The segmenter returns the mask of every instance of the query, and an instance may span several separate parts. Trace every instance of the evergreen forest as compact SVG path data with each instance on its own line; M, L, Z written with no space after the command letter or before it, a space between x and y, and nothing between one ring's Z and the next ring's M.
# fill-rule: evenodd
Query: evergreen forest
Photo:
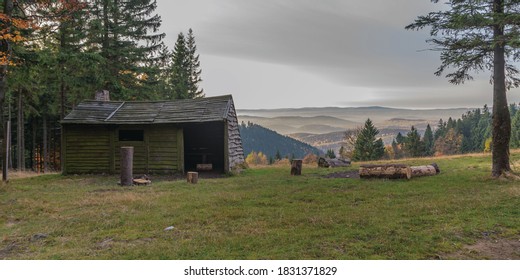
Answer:
M266 157L269 162L271 162L285 158L293 159L294 158L303 158L308 154L317 154L315 155L323 154L323 152L316 148L308 144L301 142L290 137L281 135L276 132L256 124L243 122L240 126L240 131L242 139L244 154L246 156L253 152L262 152Z
M60 121L81 101L94 98L96 91L109 90L110 100L165 100L204 97L204 91L198 86L202 78L194 33L191 29L179 34L173 51L164 44L165 34L160 32L161 18L156 12L157 6L156 0L57 0L27 1L1 0L0 7L4 13L0 13L0 119L3 132L7 132L7 122L10 121L11 143L9 166L18 170L31 169L37 171L60 170Z
M432 156L449 155L482 152L491 152L492 148L492 113L486 104L482 109L478 108L467 112L458 119L439 120L434 129L428 125L422 137L413 126L405 136L399 133L393 141L391 146L386 147L387 158L394 158ZM510 144L510 148L516 149L520 147L520 104L509 104L509 111L512 120L511 127L512 135Z

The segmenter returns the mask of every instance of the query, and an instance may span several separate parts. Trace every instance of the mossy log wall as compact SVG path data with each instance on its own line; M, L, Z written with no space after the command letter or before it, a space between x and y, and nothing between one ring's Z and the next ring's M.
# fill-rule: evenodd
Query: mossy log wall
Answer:
M174 173L183 170L182 129L169 125L143 126L107 126L93 125L91 126L64 126L64 133L63 170L64 174L87 173L107 173L114 174L120 172L120 147L125 146L134 146L134 173ZM143 141L119 141L119 130L143 130L144 137Z

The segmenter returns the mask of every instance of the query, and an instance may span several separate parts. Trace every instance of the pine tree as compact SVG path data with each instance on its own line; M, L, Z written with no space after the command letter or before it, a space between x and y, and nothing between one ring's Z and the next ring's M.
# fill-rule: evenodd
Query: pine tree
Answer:
M434 133L434 139L436 140L439 138L444 136L447 130L446 128L447 124L441 119L440 119L437 125L437 127Z
M417 130L414 126L412 126L410 132L407 133L407 135L405 145L405 149L411 157L419 157L423 155L424 153L424 143L420 140L420 136Z
M170 98L179 99L191 99L200 97L204 97L203 89L199 89L199 83L202 81L199 57L192 29L190 29L186 37L183 33L179 33L171 58L169 70L169 85L171 89L172 95Z
M375 127L370 119L367 119L363 128L360 132L357 138L353 155L353 159L359 161L367 161L380 159L384 154L384 144L381 138L376 141L376 137L379 133L378 129Z
M155 66L155 62L163 59L160 55L163 48L164 33L158 33L161 22L161 17L154 13L157 7L156 0L91 0L89 9L92 17L89 23L89 43L99 49L104 59L103 87L111 92L111 98L120 100L151 99L150 91L146 90L153 86L149 81L157 81L149 77L156 75L158 70Z
M184 35L181 31L179 34L172 54L170 70L170 84L172 95L169 99L186 99L190 98L189 92L190 88L190 80L191 74L189 70L190 64L188 52L186 45L186 40Z
M193 32L191 28L190 28L187 35L186 42L187 57L189 62L188 67L188 72L190 73L189 77L189 81L188 94L189 98L193 98L204 97L203 89L199 89L199 84L202 80L201 75L202 71L200 68L199 54L197 54L197 49Z
M279 150L277 150L275 156L275 160L278 161L282 159L282 157Z
M434 145L434 138L432 130L430 125L428 124L425 131L423 138L424 148L425 153L424 154L425 156L429 156L433 155L434 149L433 151Z
M401 133L402 132L398 132L397 137L396 135L396 139L395 139L397 144L401 145L405 143L406 139Z
M336 155L333 149L328 149L326 154L326 158L327 157L331 159L337 158L336 157Z
M509 88L520 86L520 80L517 76L519 72L514 62L520 59L520 44L518 40L518 30L520 26L520 18L517 13L520 8L520 1L502 0L488 1L449 1L442 11L432 12L427 15L418 17L412 24L408 25L405 29L419 30L424 28L431 27L429 42L433 45L432 49L441 51L441 64L435 75L441 75L446 71L454 71L446 76L452 84L460 84L473 78L469 73L473 71L479 72L486 69L492 72L493 89L492 154L492 177L498 177L507 172L511 171L509 156L509 144L511 136L511 118L509 112L506 92ZM436 4L439 0L431 0Z

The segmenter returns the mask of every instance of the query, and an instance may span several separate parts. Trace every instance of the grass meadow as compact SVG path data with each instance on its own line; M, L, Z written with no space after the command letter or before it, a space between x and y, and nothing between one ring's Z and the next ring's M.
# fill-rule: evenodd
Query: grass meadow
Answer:
M321 169L305 165L302 176L289 176L289 166L249 169L238 175L214 179L200 179L198 185L189 185L183 180L168 180L154 177L152 186L118 187L118 176L64 176L57 174L16 178L0 187L0 259L214 259L223 260L246 259L443 259L457 258L484 259L491 257L481 253L468 251L464 256L456 253L483 240L506 240L517 242L520 238L520 181L509 179L492 179L490 175L491 155L469 155L443 158L405 160L404 163L419 165L435 162L440 166L441 175L407 180L367 180L344 178L325 178L328 173L356 170L358 165L340 169ZM512 153L512 165L520 172L520 151ZM520 259L520 252L512 251L512 258Z

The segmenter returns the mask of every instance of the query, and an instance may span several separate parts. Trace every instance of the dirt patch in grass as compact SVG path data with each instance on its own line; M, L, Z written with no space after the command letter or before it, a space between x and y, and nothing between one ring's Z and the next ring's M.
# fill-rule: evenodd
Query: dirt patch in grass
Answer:
M10 257L18 247L16 243L15 244L14 242L1 247L0 248L0 260L6 259Z
M358 179L360 178L359 173L357 170L351 170L353 171L337 172L328 174L323 177L327 178L343 178Z
M501 260L520 260L520 237L513 239L507 239L503 238L495 239L483 239L472 245L467 245L461 250L444 256L443 259L450 259L469 260L478 259Z

